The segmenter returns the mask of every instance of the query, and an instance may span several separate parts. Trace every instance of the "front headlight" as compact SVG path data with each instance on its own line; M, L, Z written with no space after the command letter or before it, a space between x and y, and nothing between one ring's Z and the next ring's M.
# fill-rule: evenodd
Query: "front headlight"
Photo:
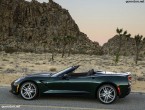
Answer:
M13 82L16 83L22 79L20 78L16 80Z
M20 78L14 81L14 85L18 85L16 84L21 80L25 78L23 77L21 78Z

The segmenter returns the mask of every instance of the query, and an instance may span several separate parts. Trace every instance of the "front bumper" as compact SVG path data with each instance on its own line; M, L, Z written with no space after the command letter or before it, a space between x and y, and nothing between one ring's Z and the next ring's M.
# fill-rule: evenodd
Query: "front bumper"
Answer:
M15 85L14 86L14 82L11 83L11 88L10 92L16 95L20 94L19 93L19 84Z

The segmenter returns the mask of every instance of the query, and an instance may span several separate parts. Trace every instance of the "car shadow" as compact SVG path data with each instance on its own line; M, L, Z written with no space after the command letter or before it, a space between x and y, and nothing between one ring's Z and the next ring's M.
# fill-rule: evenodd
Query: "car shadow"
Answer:
M51 95L52 94L45 94L47 95L38 96L36 99L32 100L24 100L20 95L16 95L15 97L15 95L11 95L11 96L13 99L21 102L22 101L27 102L31 101L35 102L40 101L38 102L44 101L49 102L47 101L52 102L54 101L59 102L74 102L72 101L79 102L90 103L94 104L92 103L102 104L97 100L98 99L93 97L81 95L70 95L66 94L68 95L64 94L66 95L62 94L64 95L59 94L55 94ZM128 102L130 102L127 97L125 98L117 98L117 100L113 103L110 105L115 104L124 104Z
M92 97L87 96L75 95L70 95L66 94L68 95L64 94L66 95L55 94L51 95L50 94L48 95L43 95L38 98L40 100L49 100L47 99L52 100L62 100L60 101L65 100L69 100L67 101L71 100L69 101L76 101L74 100L81 101L90 101L95 102L98 100Z

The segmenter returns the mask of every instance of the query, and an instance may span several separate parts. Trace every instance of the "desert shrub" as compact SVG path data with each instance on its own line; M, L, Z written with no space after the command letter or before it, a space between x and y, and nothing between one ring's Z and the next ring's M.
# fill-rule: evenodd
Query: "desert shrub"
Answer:
M9 68L4 71L6 73L16 73L16 70L14 69Z
M3 59L3 61L10 61L7 59Z
M143 77L138 77L137 80L140 81L145 81L145 77L141 76Z
M43 64L46 64L46 62L43 62Z
M5 52L8 53L13 54L11 53L17 52L17 50L11 47L7 47L6 49L5 47Z
M39 63L35 63L35 65L42 65Z
M0 67L0 69L3 69L3 67Z
M143 61L143 57L139 57L138 60L139 61Z
M53 67L52 67L49 69L51 72L55 72L57 69Z
M13 64L15 62L10 62L10 64Z
M131 77L132 77L132 81L136 81L137 79L137 75L136 74L132 74Z
M28 68L22 68L22 72L25 73L28 71Z

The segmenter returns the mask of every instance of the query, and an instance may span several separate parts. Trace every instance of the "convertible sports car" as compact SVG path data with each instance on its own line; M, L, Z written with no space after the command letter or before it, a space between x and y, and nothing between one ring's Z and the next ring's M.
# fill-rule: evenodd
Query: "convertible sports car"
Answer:
M122 98L129 94L131 90L131 75L128 73L116 73L99 71L89 70L88 72L78 73L74 73L74 71L80 66L71 66L59 72L55 73L41 73L28 75L24 77L20 78L16 80L11 83L11 92L16 95L20 94L24 99L29 100L33 99L43 94L67 94L84 95L91 96L96 98L101 102L105 104L109 104L115 101L117 97Z

